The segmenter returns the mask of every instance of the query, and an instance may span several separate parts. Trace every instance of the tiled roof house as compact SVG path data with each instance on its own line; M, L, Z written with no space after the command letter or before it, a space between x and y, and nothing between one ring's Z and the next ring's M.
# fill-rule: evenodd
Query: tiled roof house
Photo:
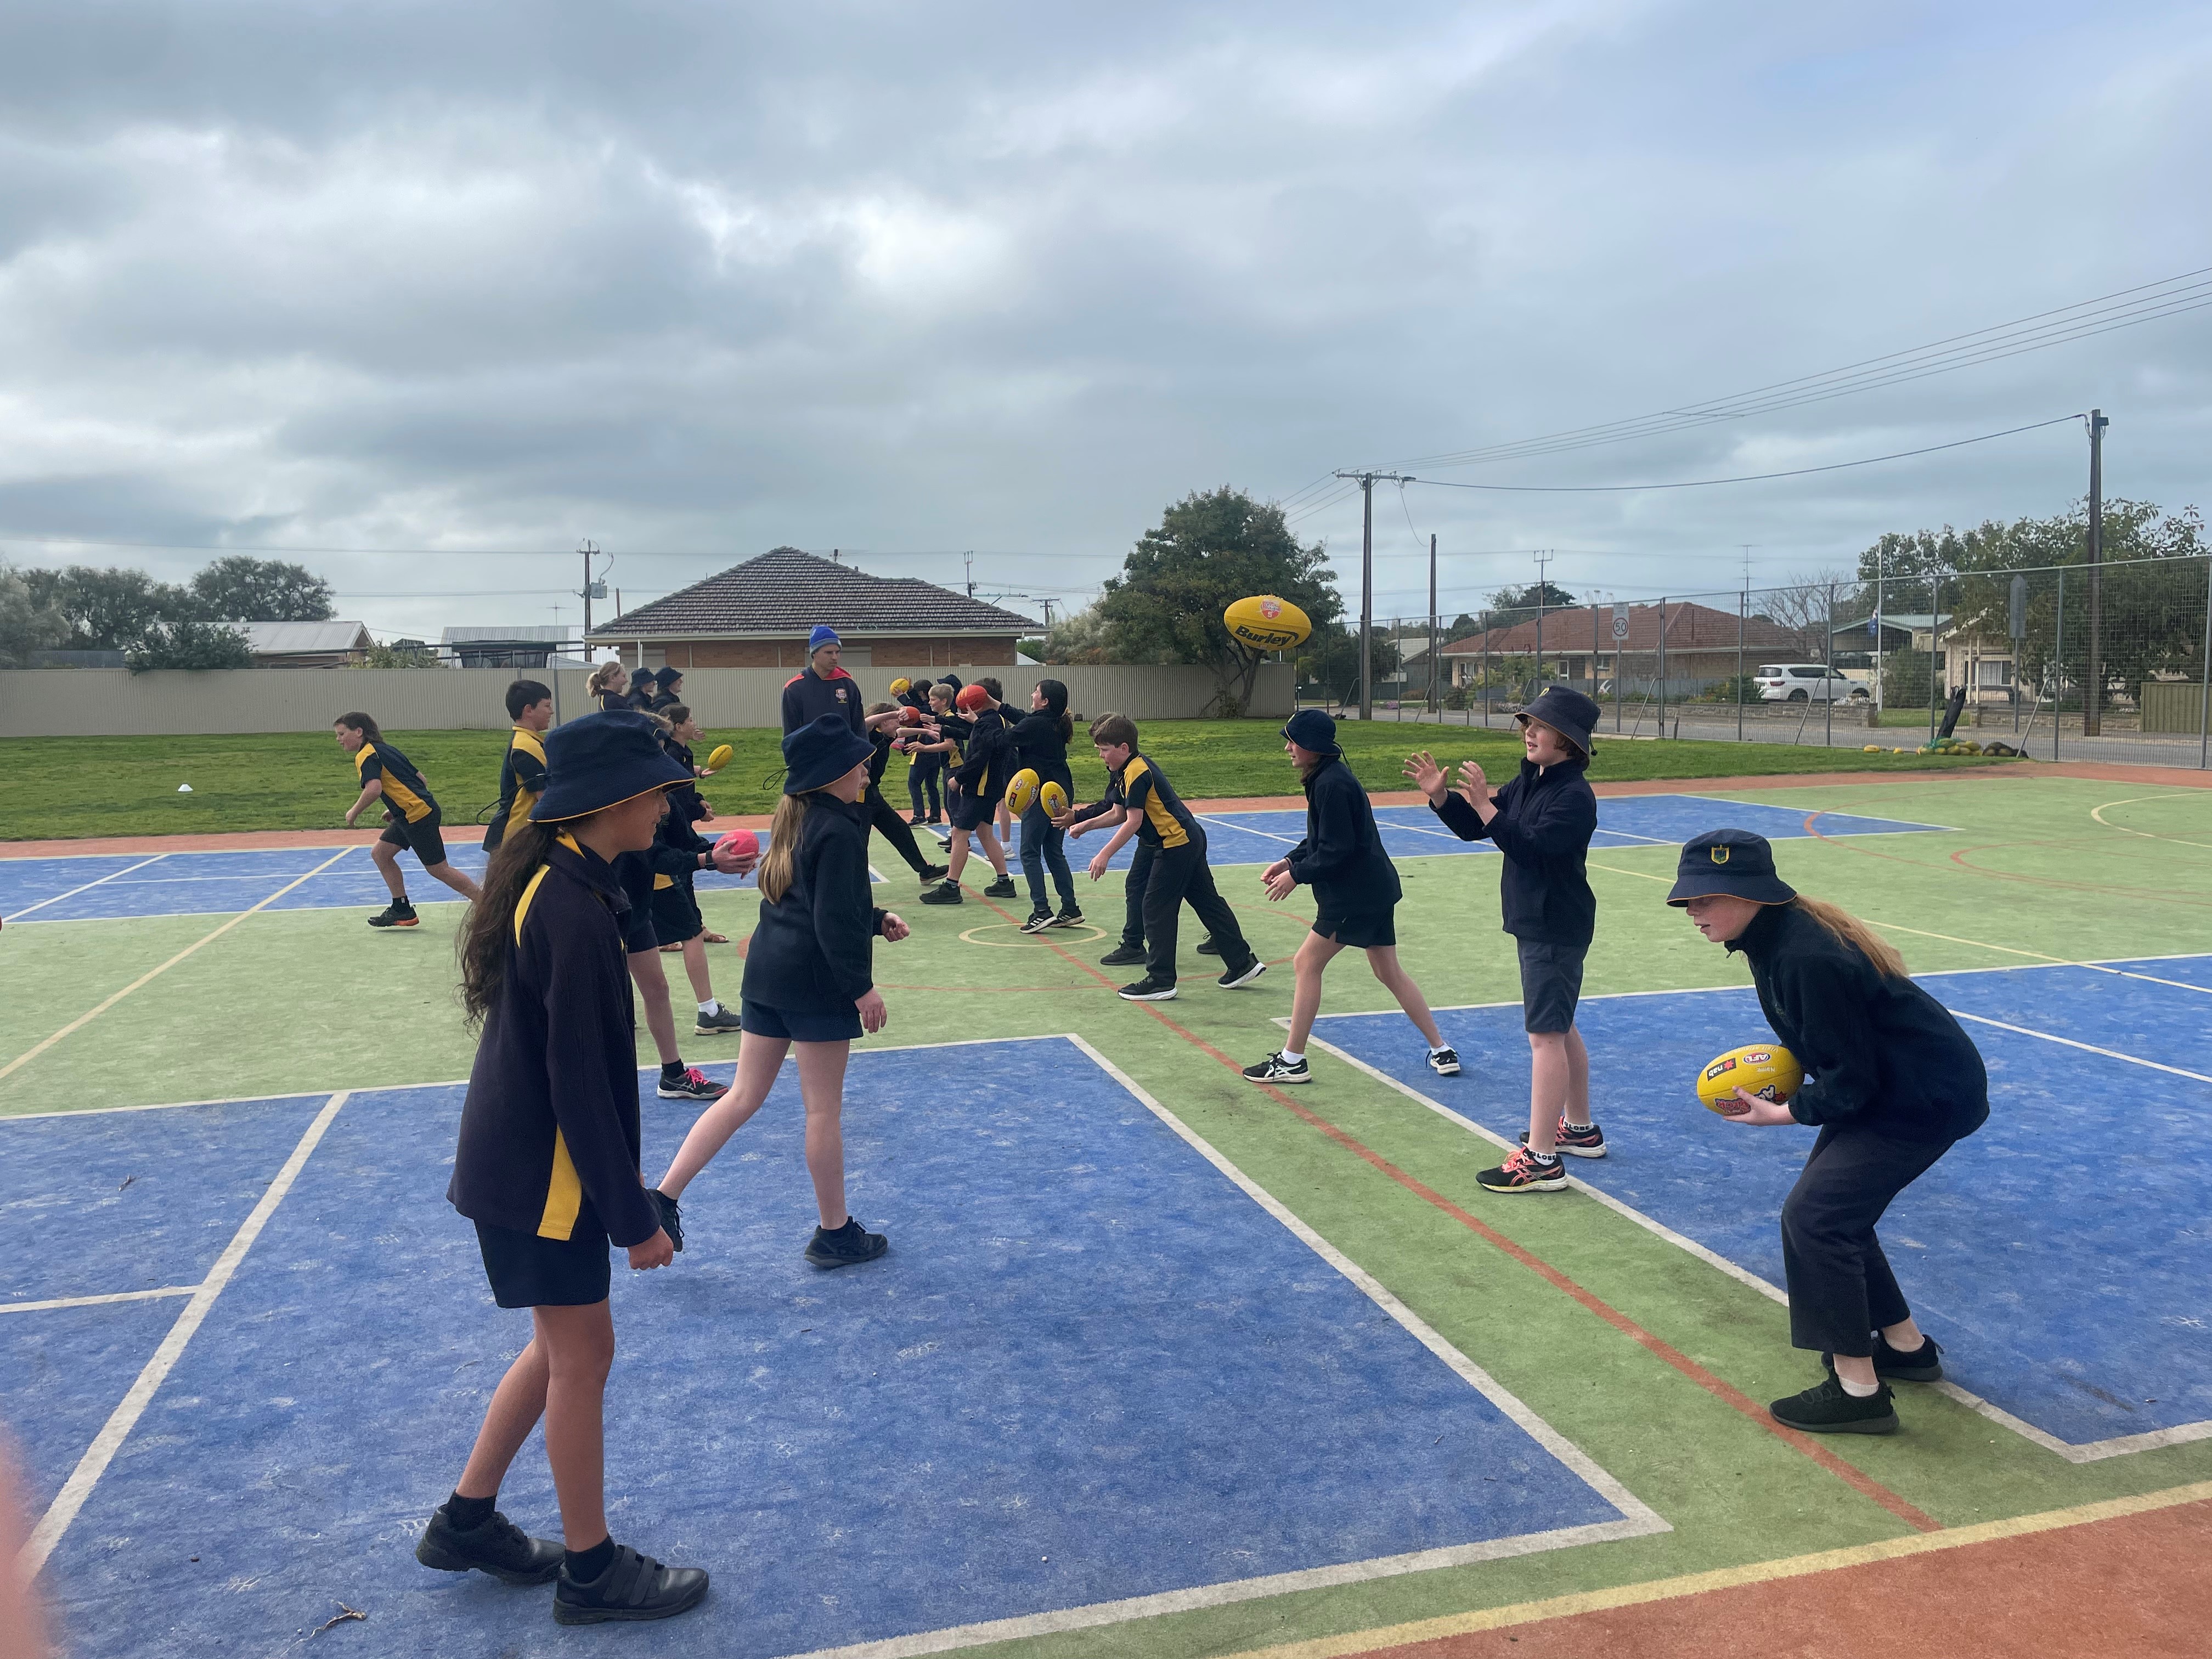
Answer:
M1662 630L1662 606L1651 605L1618 607L1583 605L1545 612L1541 627L1542 660L1566 679L1589 679L1593 655L1599 676L1613 673L1617 655L1641 659L1637 671L1649 673L1656 664ZM1668 602L1662 607L1668 678L1720 678L1735 673L1738 651L1738 615L1690 602ZM1499 627L1444 645L1439 653L1451 666L1453 683L1462 684L1479 675L1485 658L1536 655L1538 625L1533 616L1510 627ZM1820 659L1816 639L1809 657L1804 637L1765 617L1741 618L1741 642L1747 670L1761 661ZM1616 616L1626 621L1626 636L1616 641L1613 632Z
M592 628L590 643L612 646L634 666L803 668L808 660L807 639L814 626L826 623L841 635L846 666L919 666L1012 665L1018 638L1036 634L1041 625L1031 619L919 580L884 578L799 550L781 547Z

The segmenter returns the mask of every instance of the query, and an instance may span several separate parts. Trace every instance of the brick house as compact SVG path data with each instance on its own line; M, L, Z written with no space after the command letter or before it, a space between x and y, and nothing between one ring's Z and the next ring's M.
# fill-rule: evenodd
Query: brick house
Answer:
M1723 680L1737 672L1740 618L1735 613L1689 602L1670 602L1661 605L1583 605L1547 611L1541 621L1541 673L1566 681L1587 684L1595 678L1610 678L1625 658L1632 678L1656 674L1663 625L1668 685ZM1499 627L1444 645L1440 651L1455 686L1479 680L1486 659L1537 657L1539 624L1533 617L1509 627ZM1763 661L1820 660L1817 636L1809 656L1804 636L1763 616L1741 618L1742 662L1747 673ZM1614 637L1615 618L1626 621L1625 637Z
M611 647L632 666L804 668L808 661L807 640L814 626L825 623L840 633L846 667L962 667L1015 665L1017 640L1042 631L1031 619L919 580L878 577L843 563L787 547L777 549L596 626L588 635L590 645Z

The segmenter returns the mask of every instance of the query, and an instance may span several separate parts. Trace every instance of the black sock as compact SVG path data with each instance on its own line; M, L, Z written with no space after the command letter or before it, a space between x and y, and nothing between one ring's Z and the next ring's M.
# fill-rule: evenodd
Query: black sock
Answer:
M565 1565L568 1575L572 1580L581 1582L593 1581L604 1575L613 1559L616 1547L610 1535L591 1549L581 1552L571 1550L566 1552Z
M661 1075L664 1079L672 1080L684 1077L687 1068L680 1060L663 1063L661 1069Z
M448 1518L456 1528L462 1530L473 1530L489 1519L495 1509L496 1494L479 1498L465 1497L455 1491L449 1498L445 1506Z

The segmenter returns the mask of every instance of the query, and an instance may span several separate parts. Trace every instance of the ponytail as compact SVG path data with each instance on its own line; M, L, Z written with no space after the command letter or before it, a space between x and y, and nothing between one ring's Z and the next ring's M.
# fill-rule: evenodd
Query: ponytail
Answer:
M771 903L779 902L793 881L797 854L813 791L796 795L785 794L779 799L772 818L769 848L758 869L757 884L763 901Z
M1833 904L1801 893L1790 902L1838 940L1859 951L1884 977L1903 979L1909 977L1906 963L1896 948L1874 931L1870 926Z

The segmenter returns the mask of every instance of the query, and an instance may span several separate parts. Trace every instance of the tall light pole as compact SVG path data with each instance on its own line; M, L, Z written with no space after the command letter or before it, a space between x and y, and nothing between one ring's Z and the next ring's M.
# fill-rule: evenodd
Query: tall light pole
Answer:
M1363 544L1359 689L1360 718L1364 721L1372 719L1371 677L1372 575L1372 487L1378 479L1405 484L1416 481L1412 476L1385 472L1337 471L1334 477L1358 481L1363 493Z
M2110 421L2094 408L2087 420L2091 449L2087 515L2087 553L2088 580L2087 645L2083 702L2084 737L2101 734L2101 705L2105 690L2105 677L2101 657L2101 564L2102 561L2101 440Z

